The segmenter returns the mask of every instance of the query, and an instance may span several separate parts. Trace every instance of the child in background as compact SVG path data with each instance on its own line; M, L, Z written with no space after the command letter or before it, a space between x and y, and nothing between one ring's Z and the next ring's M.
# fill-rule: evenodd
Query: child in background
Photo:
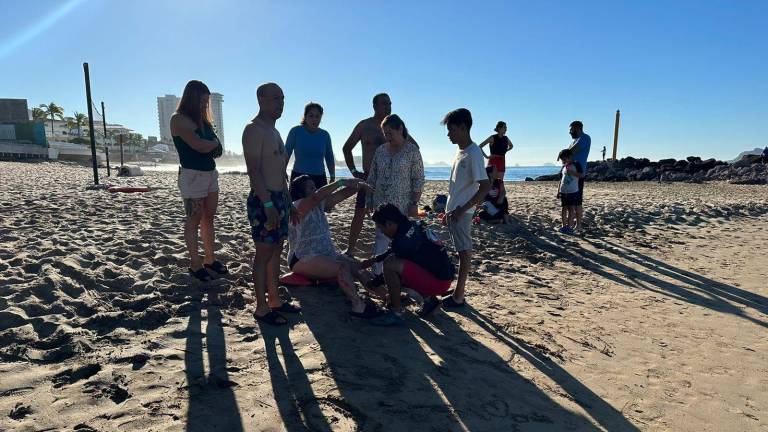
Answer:
M564 149L559 153L558 158L562 163L561 180L557 197L560 198L562 207L561 215L562 219L562 226L559 231L565 234L572 234L577 230L581 227L576 226L576 210L579 187L578 180L582 175L583 170L581 166L578 162L573 161L573 155L572 151L568 149Z
M492 224L505 223L509 223L510 216L508 202L506 197L506 193L503 180L496 178L498 173L496 166L487 166L486 171L491 182L491 188L485 198L478 215L480 219Z

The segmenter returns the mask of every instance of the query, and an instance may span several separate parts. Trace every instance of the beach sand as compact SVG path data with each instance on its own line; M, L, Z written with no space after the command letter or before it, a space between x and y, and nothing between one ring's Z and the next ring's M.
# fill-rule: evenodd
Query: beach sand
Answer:
M724 184L588 183L585 195L587 232L583 238L558 235L559 206L554 183L508 183L513 225L473 227L476 249L464 312L440 312L428 322L409 315L407 327L381 329L347 316L348 304L338 289L323 287L291 288L289 293L304 310L287 328L263 328L254 321L250 263L254 251L245 215L247 176L222 174L218 227L219 257L229 265L233 275L204 285L189 277L181 227L183 214L174 173L154 172L138 178L101 178L104 183L153 186L148 194L117 194L84 190L91 180L91 169L55 163L8 163L0 163L0 430L155 431L459 431L599 430L742 431L768 430L768 187ZM337 244L343 246L351 216L351 200L336 208L329 218ZM428 182L423 202L446 190L446 182ZM368 221L363 246L371 248L371 226Z

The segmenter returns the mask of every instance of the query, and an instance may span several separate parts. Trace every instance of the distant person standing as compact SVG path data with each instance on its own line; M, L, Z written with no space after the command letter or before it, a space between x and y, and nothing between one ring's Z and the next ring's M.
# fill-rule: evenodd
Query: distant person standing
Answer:
M766 146L763 151L761 155L762 163L764 164L768 164L768 146Z
M443 307L448 308L456 308L465 306L464 294L467 277L470 270L472 249L471 227L475 206L483 201L490 188L490 182L483 163L483 153L477 144L472 141L470 134L472 119L470 111L464 108L460 108L450 112L446 115L442 122L448 128L448 137L452 143L457 144L459 148L452 165L444 222L448 225L449 232L460 259L459 272L456 287L452 295L443 299Z
M323 108L319 103L310 102L305 107L301 124L291 129L286 140L286 157L288 162L295 151L295 159L291 175L291 181L302 175L307 175L311 177L317 188L325 186L328 182L323 164L324 160L332 183L335 181L335 159L329 133L319 127L323 113Z
M379 93L373 97L373 102L374 115L359 122L355 127L343 147L345 161L352 175L356 178L366 180L372 162L377 149L381 145L386 141L382 131L381 124L385 117L391 114L391 98L385 93ZM348 246L345 254L353 257L359 236L363 226L366 208L366 192L362 189L357 196L355 206L355 211L350 228L348 240ZM362 172L357 170L352 151L359 141L362 146ZM409 135L407 140L418 147L416 141Z
M494 130L496 133L490 136L479 145L480 149L487 145L490 145L490 156L483 154L488 160L488 166L492 166L496 168L496 178L503 180L505 171L506 161L505 157L506 153L512 149L513 145L510 139L506 136L507 126L505 122L499 120Z
M200 281L211 281L210 270L217 274L228 274L226 266L216 260L214 254L215 246L214 218L217 208L219 187L215 159L222 155L223 148L213 129L213 124L210 109L210 91L205 84L197 80L192 80L187 83L175 114L171 117L170 128L173 141L179 157L178 185L184 204L186 218L184 224L184 238L190 258L189 272ZM204 248L204 259L200 259L198 248L198 228L202 237Z
M605 145L604 147L603 145L602 152L602 160L605 161L606 149Z
M578 179L579 189L573 203L576 207L576 224L573 231L579 232L582 228L583 210L583 196L585 179L587 172L587 162L591 144L591 137L584 132L582 122L577 120L572 122L569 129L569 135L573 138L573 142L569 149L572 153L572 160L579 163L582 169L582 176Z

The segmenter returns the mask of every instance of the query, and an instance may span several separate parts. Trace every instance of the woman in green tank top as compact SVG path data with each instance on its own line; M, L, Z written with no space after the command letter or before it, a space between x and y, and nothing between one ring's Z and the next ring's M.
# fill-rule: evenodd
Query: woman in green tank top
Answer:
M214 131L209 107L210 91L202 81L192 80L186 86L178 107L170 122L171 133L180 161L178 184L184 204L186 216L184 224L184 236L190 259L189 272L196 278L202 281L210 281L213 274L228 274L226 266L215 259L215 242L214 221L218 200L218 175L214 159L222 155L222 146ZM198 249L198 228L204 244L204 256L201 260Z

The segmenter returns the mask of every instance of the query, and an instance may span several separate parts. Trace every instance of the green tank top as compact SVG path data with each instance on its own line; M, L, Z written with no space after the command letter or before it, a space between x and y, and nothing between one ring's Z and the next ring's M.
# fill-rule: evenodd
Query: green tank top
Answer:
M173 141L179 157L180 165L184 168L202 171L211 171L215 170L216 166L214 158L221 156L223 150L221 145L209 153L201 153L195 150L191 147L179 136L173 136ZM204 125L202 129L199 128L194 131L200 138L208 140L218 139L212 128L208 125Z

